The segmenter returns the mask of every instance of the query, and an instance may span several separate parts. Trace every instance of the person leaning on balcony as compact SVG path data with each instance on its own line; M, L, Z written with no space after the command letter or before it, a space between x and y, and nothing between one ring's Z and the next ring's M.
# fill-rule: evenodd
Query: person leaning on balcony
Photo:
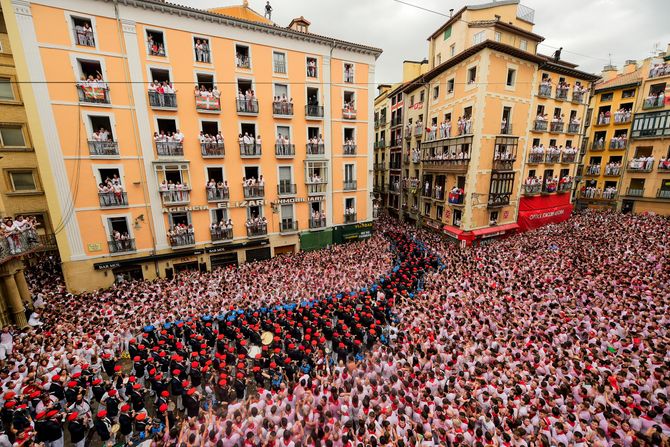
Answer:
M175 133L173 135L173 139L175 143L182 143L184 139L184 135L178 128Z
M262 143L260 134L258 134L255 139L255 143L256 151L260 151ZM252 136L252 140L253 142L253 138Z

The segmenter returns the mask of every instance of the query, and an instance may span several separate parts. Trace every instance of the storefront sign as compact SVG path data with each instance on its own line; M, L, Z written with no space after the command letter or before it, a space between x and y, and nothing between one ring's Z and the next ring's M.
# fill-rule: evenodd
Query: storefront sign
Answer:
M249 206L263 206L266 204L266 200L260 199L258 200L247 200L232 202L222 202L218 203L217 208L241 208Z
M172 207L164 208L162 210L163 213L184 212L195 211L201 211L208 210L208 206L203 206L201 205L199 206L195 206Z
M285 204L302 203L307 202L309 203L325 201L325 196L314 196L306 198L302 197L287 198L283 198L279 199L275 202L272 203L274 204L282 205Z
M95 270L100 270L113 269L121 266L122 264L119 262L109 262L107 263L99 263L94 265Z

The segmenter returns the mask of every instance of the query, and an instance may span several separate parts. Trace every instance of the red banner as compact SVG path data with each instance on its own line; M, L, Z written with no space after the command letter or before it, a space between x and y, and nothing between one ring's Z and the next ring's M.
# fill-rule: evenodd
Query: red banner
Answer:
M549 224L562 222L566 220L570 217L573 207L571 203L569 194L554 194L545 196L525 197L520 198L518 221L521 231L525 231L535 229Z

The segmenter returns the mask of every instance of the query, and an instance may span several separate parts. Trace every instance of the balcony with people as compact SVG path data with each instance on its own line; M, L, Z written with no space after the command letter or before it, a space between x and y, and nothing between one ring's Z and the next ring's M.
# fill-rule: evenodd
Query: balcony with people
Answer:
M560 100L567 101L570 87L570 84L563 80L560 80L556 87L556 92L555 99Z
M146 42L147 46L147 52L149 56L155 57L159 57L163 58L167 56L165 48L165 44L164 37L163 33L159 31L147 31L147 38Z
M617 177L621 174L622 170L622 164L620 158L622 158L617 156L615 160L611 160L607 163L605 165L604 175L610 177Z
M598 134L594 135L594 140L592 144L592 150L595 151L603 151L605 148L605 140L604 136L598 136Z
M92 69L98 71L93 74L82 75L81 79L76 85L78 96L78 101L83 103L100 104L110 104L109 89L109 85L103 79L102 75L98 70L101 68L97 66Z
M275 96L273 102L273 116L279 118L291 118L294 114L294 109L292 99L288 99L285 94L280 96Z
M657 191L656 198L661 199L670 199L670 188L666 187L659 188Z
M245 199L261 199L265 196L264 185L264 180L262 174L258 180L252 177L248 179L244 178L242 183L243 189L243 194Z
M306 146L306 154L308 158L323 158L325 155L325 146L324 141L321 135L318 136L314 135L309 138L307 145Z
M670 76L670 62L663 62L661 63L655 63L650 67L649 72L649 78L654 78L666 76Z
M644 110L651 109L660 108L664 107L665 100L665 96L663 91L654 93L650 93L644 100L642 107Z
M384 149L386 146L385 139L381 139L379 140L374 142L373 148L376 149Z
M116 254L121 253L132 252L136 251L136 246L135 239L131 238L128 232L113 231L108 242L108 249L111 254Z
M114 157L119 156L118 142L113 140L113 136L109 130L103 127L101 127L94 131L91 137L88 141L89 155L100 157Z
M601 173L601 166L600 162L592 162L592 164L588 165L586 171L586 175L589 176L599 176Z
M607 201L612 201L616 199L617 194L618 190L615 186L607 186L602 190L596 186L584 186L580 192L580 197L587 199L601 199Z
M552 96L552 85L550 77L546 77L542 79L538 89L538 96L542 97L549 98Z
M201 131L199 136L199 140L201 148L201 154L203 158L221 158L225 156L225 152L224 139L221 131L214 135L207 134Z
M610 139L609 145L609 149L612 150L621 150L626 149L628 145L628 141L626 133L624 133L617 136L617 135Z
M422 143L422 162L424 169L431 170L458 172L463 172L467 171L471 157L472 137L456 137L444 140Z
M228 201L230 197L229 190L229 186L227 180L219 181L214 180L216 179L211 179L206 185L206 193L208 202L217 202Z
M577 81L573 89L572 102L576 103L581 104L585 103L588 92L588 87L581 85L579 81Z
M308 176L305 182L307 187L307 191L308 195L320 195L326 193L328 183L327 179L323 174L321 175L315 173Z
M516 159L518 144L518 138L514 137L506 137L498 136L495 141L493 158L492 169L495 170L512 170Z
M542 177L530 176L523 181L522 188L522 194L525 196L531 196L540 194L542 190L543 186L543 182Z
M602 111L599 113L596 121L595 126L606 126L610 124L611 122L611 115L609 109L608 110Z
M0 222L0 263L11 257L31 252L42 248L40 237L37 232L37 228L40 224L35 217L31 216L26 217L22 216L16 216L16 218L9 216L5 216Z
M173 110L177 109L177 99L176 95L177 91L168 79L161 81L155 80L149 84L148 90L148 94L150 106L154 109L162 109ZM156 70L152 69L152 75L155 71L157 76L165 76L162 70Z
M157 154L159 156L182 157L184 154L184 149L183 147L184 135L177 129L173 132L162 130L160 132L154 132L154 141Z
M278 158L283 158L283 159L295 157L295 145L291 142L287 131L286 134L278 133L275 143L275 156Z
M457 185L453 185L455 186L450 190L448 194L447 199L448 204L456 206L463 205L465 198L465 193L463 189Z
M323 211L313 210L310 217L309 224L309 229L317 229L326 227L326 213Z
M163 205L173 205L188 204L190 201L190 193L191 189L189 185L179 182L174 182L171 180L165 180L159 184L159 192Z
M655 159L651 155L647 156L639 155L632 159L628 161L627 171L632 172L645 173L652 172L655 164Z
M355 142L352 138L345 138L345 141L343 145L343 154L348 156L352 156L356 155L356 152L357 146Z
M171 226L168 230L167 235L168 242L172 248L185 247L195 245L195 238L194 229L192 224L176 224Z
M559 133L563 132L564 128L564 122L561 116L554 116L551 121L549 131L552 133Z
M345 102L343 107L342 110L342 119L349 120L355 120L357 116L357 112L356 108L355 103L352 99L350 102Z
M256 158L261 157L262 153L262 143L260 134L254 136L255 128L251 128L246 130L243 134L240 134L238 138L240 150L240 158Z
M195 87L194 94L196 110L199 112L204 112L217 113L221 111L221 107L220 100L221 94L217 87L210 82L206 82Z
M538 114L535 119L533 123L533 127L532 130L536 132L546 132L548 129L548 120L545 114Z
M211 58L210 43L208 39L202 38L193 38L193 47L195 55L196 62L200 63L204 63L208 64L211 63Z
M546 149L545 158L545 164L551 164L558 163L560 162L561 154L561 149L555 146L550 146Z
M541 194L551 194L557 192L560 179L556 176L548 175L542 180L542 177L539 177L542 181L542 187Z
M578 151L577 148L571 147L567 147L561 150L561 162L562 164L566 164L575 163L577 159L577 155Z
M238 91L236 99L236 110L239 115L258 115L259 111L259 104L255 92L251 87L251 82L244 83L240 81L238 87Z
M544 162L546 150L542 144L538 146L534 146L530 148L528 162L530 164L539 164Z
M351 207L349 208L345 208L344 213L344 223L347 224L352 223L356 223L357 221L357 214L355 208Z
M290 218L286 219L281 219L280 224L280 232L283 233L288 233L297 232L298 230L298 221L294 219Z
M267 235L267 230L268 224L267 220L264 215L263 218L255 217L248 218L245 224L247 235L250 238L262 237Z
M632 108L621 108L614 112L614 123L617 124L625 124L631 122L632 118Z
M573 186L574 179L570 176L569 175L565 175L560 178L558 185L557 192L560 193L567 193L571 191Z
M567 133L574 134L579 133L581 125L581 121L579 118L575 116L570 121L568 125L567 132Z
M670 157L664 157L659 160L658 166L658 170L662 172L670 172Z
M219 242L230 241L233 239L233 226L231 218L225 221L223 219L219 222L212 222L210 226L210 236L213 243Z
M324 107L321 102L321 95L319 89L315 87L307 87L307 103L305 106L305 115L306 119L318 120L322 120L324 116Z
M111 208L128 207L128 198L119 178L115 176L113 179L108 177L98 185L98 189L99 203L101 208Z

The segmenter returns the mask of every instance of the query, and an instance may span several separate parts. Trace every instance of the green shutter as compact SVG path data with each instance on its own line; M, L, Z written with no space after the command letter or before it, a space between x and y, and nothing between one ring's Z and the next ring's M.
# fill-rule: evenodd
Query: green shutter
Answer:
M444 32L444 40L447 40L451 35L451 26L449 26Z

